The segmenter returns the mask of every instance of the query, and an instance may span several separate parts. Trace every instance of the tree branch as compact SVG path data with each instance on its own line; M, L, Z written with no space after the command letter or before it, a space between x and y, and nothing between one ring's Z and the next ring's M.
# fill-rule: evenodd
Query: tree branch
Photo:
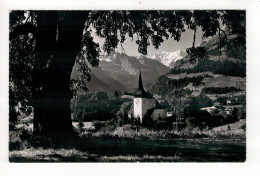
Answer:
M193 49L195 46L196 34L196 28L197 30L196 26L194 30L193 43Z
M220 62L221 52L221 46L222 48L221 43L221 38L220 27L218 27L218 31L219 41L219 48L220 46L219 51L219 60Z
M227 36L224 30L219 28L219 30L223 32L225 40L226 40L226 43L229 47L229 49L230 47L233 54L233 57L235 57L235 53L233 49L229 44L228 41Z

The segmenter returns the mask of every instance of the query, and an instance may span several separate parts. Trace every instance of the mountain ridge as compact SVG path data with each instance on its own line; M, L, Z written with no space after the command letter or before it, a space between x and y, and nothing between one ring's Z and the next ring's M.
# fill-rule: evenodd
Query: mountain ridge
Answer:
M151 57L154 60L156 60L168 67L170 68L174 68L175 64L175 62L182 59L188 55L184 52L180 50L176 50L178 51L169 52L167 51L159 51L158 53Z
M104 55L100 56L99 61L99 67L91 67L91 74L92 78L88 84L89 91L112 91L119 90L132 91L136 89L138 80L138 75L140 71L142 72L143 80L145 88L147 89L149 85L162 75L167 73L171 70L168 67L155 60L148 58L144 56L140 57L131 56L121 53L115 52L108 56ZM77 64L75 64L72 73L72 78L77 80Z

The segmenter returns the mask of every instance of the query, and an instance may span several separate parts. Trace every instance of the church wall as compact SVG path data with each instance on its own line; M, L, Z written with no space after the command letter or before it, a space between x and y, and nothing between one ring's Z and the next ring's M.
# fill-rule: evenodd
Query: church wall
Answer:
M135 98L133 99L134 109L134 116L136 119L139 115L140 118L142 118L142 98Z
M142 120L144 116L147 112L148 109L155 107L156 101L155 99L139 98L134 98L134 116L136 119L139 115L141 124L142 122Z

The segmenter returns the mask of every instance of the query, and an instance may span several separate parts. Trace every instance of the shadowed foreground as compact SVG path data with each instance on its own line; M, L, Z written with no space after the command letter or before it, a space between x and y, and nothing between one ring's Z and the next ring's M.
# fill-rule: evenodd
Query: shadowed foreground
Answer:
M117 140L91 139L86 143L79 144L77 149L51 149L33 148L10 152L9 157L10 162L138 162L211 162L244 162L246 158L246 144L245 140L235 139L225 139L221 140L213 139L187 139L165 140Z

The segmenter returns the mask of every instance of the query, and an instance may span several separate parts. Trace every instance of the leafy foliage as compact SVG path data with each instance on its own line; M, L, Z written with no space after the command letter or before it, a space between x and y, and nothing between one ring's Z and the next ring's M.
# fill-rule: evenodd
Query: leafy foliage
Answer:
M203 107L209 107L213 105L213 103L211 99L203 93L200 93L200 95L196 97L195 96L191 97L190 98L187 103L188 104L190 105L185 109L188 111L194 111L198 110Z
M188 54L190 58L190 62L193 63L195 63L197 60L208 59L208 55L206 51L206 48L204 47L191 47L193 48L188 48L186 49L186 53Z
M95 93L78 94L76 98L72 99L71 103L71 107L73 115L74 115L73 120L76 121L82 120L82 121L103 120L109 120L115 117L123 102L123 100L115 97L108 97L107 93L105 92L99 92Z
M79 64L79 66L77 69L79 75L78 80L72 80L71 83L72 90L74 91L74 95L76 95L77 90L80 88L86 91L88 91L87 84L88 80L89 82L91 78L90 72L92 71L89 68L88 63L94 67L97 67L99 63L99 60L96 59L99 58L100 54L100 51L99 44L94 42L90 31L85 31L85 32L82 39L82 45L83 47L81 51L78 55L75 62Z
M18 105L18 102L20 102L20 109L23 113L30 114L31 110L32 100L32 96L34 92L32 85L35 82L33 82L35 58L35 40L31 34L21 35L19 39L15 39L10 41L10 64L9 71L10 81L9 85L10 103L10 108ZM13 111L11 108L9 112Z
M184 22L188 22L191 15L191 11L92 11L89 17L90 20L88 24L92 24L95 29L98 36L105 38L105 41L103 46L103 50L110 54L112 53L117 46L119 42L122 43L125 41L127 32L129 37L137 36L136 44L138 45L138 51L142 54L147 55L147 47L152 43L157 50L160 45L164 40L164 36L167 40L171 36L174 40L179 41L181 37L181 33L185 31L184 27Z

